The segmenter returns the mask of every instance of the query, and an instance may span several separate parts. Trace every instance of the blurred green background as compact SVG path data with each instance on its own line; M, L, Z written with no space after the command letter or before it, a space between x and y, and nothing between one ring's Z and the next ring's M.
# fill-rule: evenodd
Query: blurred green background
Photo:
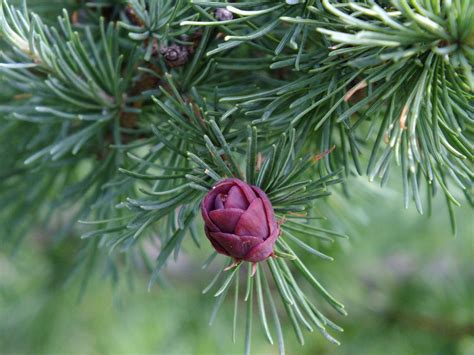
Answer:
M306 346L297 344L290 322L283 317L287 354L474 354L473 259L473 212L467 207L457 208L458 232L456 237L451 235L447 211L442 197L435 201L432 217L419 216L413 207L403 210L400 192L385 188L382 192L362 181L350 201L337 195L330 198L331 208L322 205L316 208L349 227L351 240L338 243L325 251L336 258L332 263L311 257L305 259L311 269L329 290L346 305L349 315L343 318L325 310L346 332L334 335L343 343L339 346L331 345L318 333L305 333ZM239 319L240 325L236 344L231 341L232 317L232 297L228 297L212 327L207 326L213 305L212 295L200 293L214 275L213 267L201 271L202 263L211 250L203 239L203 250L198 251L189 241L178 261L170 264L166 272L169 285L165 288L157 286L147 293L148 274L136 272L128 279L124 270L117 270L120 281L116 290L98 272L92 277L82 301L78 302L79 280L74 278L66 282L68 270L77 254L77 237L58 245L52 244L46 230L38 230L35 236L28 238L13 257L0 250L0 353L91 354L243 354L244 315ZM278 348L265 342L259 318L254 316L252 354L278 354ZM312 298L324 309L324 302L314 293Z

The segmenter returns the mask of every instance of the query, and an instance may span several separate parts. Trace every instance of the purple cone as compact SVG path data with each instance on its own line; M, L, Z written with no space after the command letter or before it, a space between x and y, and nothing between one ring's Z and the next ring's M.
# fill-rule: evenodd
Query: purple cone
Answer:
M251 262L258 262L264 260L272 255L275 242L280 233L280 228L276 221L271 203L266 194L256 186L252 186L238 179L233 178L219 181L205 197L201 205L201 210L205 225L205 232L217 252L230 256L237 260L243 260Z

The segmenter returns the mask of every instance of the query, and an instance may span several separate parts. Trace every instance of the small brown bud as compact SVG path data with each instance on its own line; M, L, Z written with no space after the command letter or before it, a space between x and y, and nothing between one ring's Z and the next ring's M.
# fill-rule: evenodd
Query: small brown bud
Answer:
M160 49L160 53L165 59L168 66L173 67L177 67L182 66L186 64L189 58L189 53L187 48L183 46L175 44L170 45L172 46L167 47L163 47Z
M233 13L228 10L224 8L217 8L215 12L215 16L218 21L223 21L232 20L233 18Z

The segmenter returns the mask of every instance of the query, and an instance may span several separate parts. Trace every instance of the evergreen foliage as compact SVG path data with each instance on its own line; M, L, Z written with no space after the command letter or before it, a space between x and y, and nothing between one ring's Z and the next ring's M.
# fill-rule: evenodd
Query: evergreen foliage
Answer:
M186 238L191 238L198 247L204 247L198 210L201 199L217 181L232 176L261 187L270 199L283 229L275 251L277 256L259 264L253 277L251 264L231 267L227 259L204 292L212 290L217 299L211 322L232 286L234 290L234 341L241 297L246 301L245 350L249 354L253 315L258 313L264 333L270 343L276 342L284 353L279 306L283 306L300 342L304 343L303 330L318 330L327 340L338 343L329 332L343 330L322 313L324 301L345 316L344 306L333 298L306 266L299 254L309 253L330 261L331 257L318 250L337 237L347 238L339 225L331 226L311 209L335 189L351 196L350 175L366 174L370 181L379 178L384 186L396 165L401 170L406 208L412 198L419 212L431 207L431 200L438 189L445 195L452 226L455 233L454 205L472 204L474 23L474 4L469 0L413 0L369 1L263 0L235 2L194 0L56 1L17 2L2 0L0 7L0 204L9 208L0 213L1 243L13 251L32 227L39 224L60 223L63 227L55 240L63 243L73 229L81 231L84 245L77 259L75 272L82 274L84 287L97 264L106 259L106 270L115 282L121 270L144 264L151 273L150 285L166 282L162 270L171 256L177 257ZM152 261L144 248L150 242L160 244L160 255ZM247 269L245 284L240 282L240 267ZM66 7L55 22L58 4ZM226 18L217 15L216 9L225 10ZM215 259L216 253L211 254L204 267ZM426 204L421 194L426 189Z

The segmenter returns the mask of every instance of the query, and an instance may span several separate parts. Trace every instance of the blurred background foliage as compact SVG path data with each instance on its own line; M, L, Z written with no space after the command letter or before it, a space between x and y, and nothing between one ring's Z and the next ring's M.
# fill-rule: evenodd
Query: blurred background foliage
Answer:
M333 294L342 299L350 315L345 317L330 314L346 330L339 337L342 343L339 347L328 343L316 332L307 336L305 346L298 345L288 320L283 317L287 354L474 354L474 316L473 221L470 208L458 209L458 234L453 238L442 197L435 199L431 218L417 214L414 207L407 210L400 209L401 192L386 188L380 189L360 178L352 200L334 194L326 205L316 206L322 211L334 211L327 217L345 219L351 226L351 239L332 246L329 251L336 261L326 262L309 256L305 261ZM200 291L206 286L219 263L215 262L204 272L200 266L211 249L206 243L198 253L190 241L185 245L192 253L183 252L177 260L167 267L167 284L147 292L148 273L134 270L133 277L126 277L127 266L117 270L118 281L113 288L98 273L93 276L83 297L79 300L80 279L70 276L69 270L76 260L79 240L73 236L62 243L48 238L49 229L37 228L35 238L27 238L13 257L0 250L0 353L70 353L93 354L241 354L243 350L243 327L238 327L237 342L233 345L229 330L232 326L232 297L228 297L213 325L208 327L213 302ZM254 317L253 354L278 354L278 348L265 342L258 318Z

